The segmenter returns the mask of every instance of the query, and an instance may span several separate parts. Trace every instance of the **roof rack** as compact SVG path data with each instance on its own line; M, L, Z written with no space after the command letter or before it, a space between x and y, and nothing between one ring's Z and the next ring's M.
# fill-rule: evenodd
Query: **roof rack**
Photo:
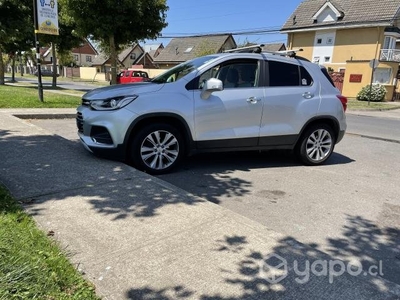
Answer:
M300 52L304 50L301 48L298 49L285 50L275 51L261 51L264 53L268 53L276 55L286 56L294 58L296 57L297 52Z
M244 53L261 53L262 51L262 47L265 45L263 44L259 44L255 45L252 45L238 48L226 50L222 52L227 53L231 53L235 52Z

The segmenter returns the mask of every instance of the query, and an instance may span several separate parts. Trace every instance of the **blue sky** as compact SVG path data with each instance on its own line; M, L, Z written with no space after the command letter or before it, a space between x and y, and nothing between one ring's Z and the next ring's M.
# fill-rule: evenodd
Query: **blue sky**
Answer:
M279 1L263 0L247 0L243 1L223 0L204 0L200 1L168 0L166 4L170 7L167 13L167 18L168 26L162 30L162 36L176 36L213 33L226 32L242 32L280 29L296 8L300 4L301 0L283 0ZM280 42L286 43L286 35L278 33L273 34L261 33L259 34L247 34L234 36L237 43L246 42L246 37L249 42L263 43ZM165 45L171 40L167 38L161 38L156 42L161 42Z

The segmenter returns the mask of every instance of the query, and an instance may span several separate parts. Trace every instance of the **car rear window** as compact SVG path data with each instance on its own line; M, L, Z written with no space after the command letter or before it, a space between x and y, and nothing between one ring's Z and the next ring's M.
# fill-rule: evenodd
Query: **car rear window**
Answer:
M333 86L335 87L335 85L326 68L322 66L321 69L322 72L332 85Z

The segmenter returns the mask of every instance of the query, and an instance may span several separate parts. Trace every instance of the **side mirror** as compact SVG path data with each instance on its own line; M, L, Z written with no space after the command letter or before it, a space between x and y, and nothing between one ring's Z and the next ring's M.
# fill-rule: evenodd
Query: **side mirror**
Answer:
M205 81L205 82L200 95L203 100L207 100L211 95L213 92L218 91L222 91L223 89L223 84L221 80L214 78L210 78L209 80Z

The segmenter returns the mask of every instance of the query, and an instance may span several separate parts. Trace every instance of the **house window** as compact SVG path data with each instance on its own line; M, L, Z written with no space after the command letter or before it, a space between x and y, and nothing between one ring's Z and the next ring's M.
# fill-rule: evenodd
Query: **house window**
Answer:
M130 59L135 60L136 59L136 55L137 54L133 53L130 55Z
M320 58L319 56L315 56L313 59L313 63L315 63L319 64Z
M396 38L390 36L386 36L384 42L383 50L384 49L395 49L396 45Z
M374 73L373 82L376 83L385 84L389 84L390 82L392 69L390 68L376 68Z
M87 55L86 58L86 62L91 62L92 61L92 57L89 55Z
M184 52L185 53L190 53L192 51L193 47L191 47L187 48Z
M333 42L333 38L327 38L326 44L332 44Z
M326 63L330 62L330 56L325 56L324 59L325 64Z
M79 56L76 54L74 54L74 59L75 61L79 61Z
M317 44L322 44L322 39L320 38L317 39Z

